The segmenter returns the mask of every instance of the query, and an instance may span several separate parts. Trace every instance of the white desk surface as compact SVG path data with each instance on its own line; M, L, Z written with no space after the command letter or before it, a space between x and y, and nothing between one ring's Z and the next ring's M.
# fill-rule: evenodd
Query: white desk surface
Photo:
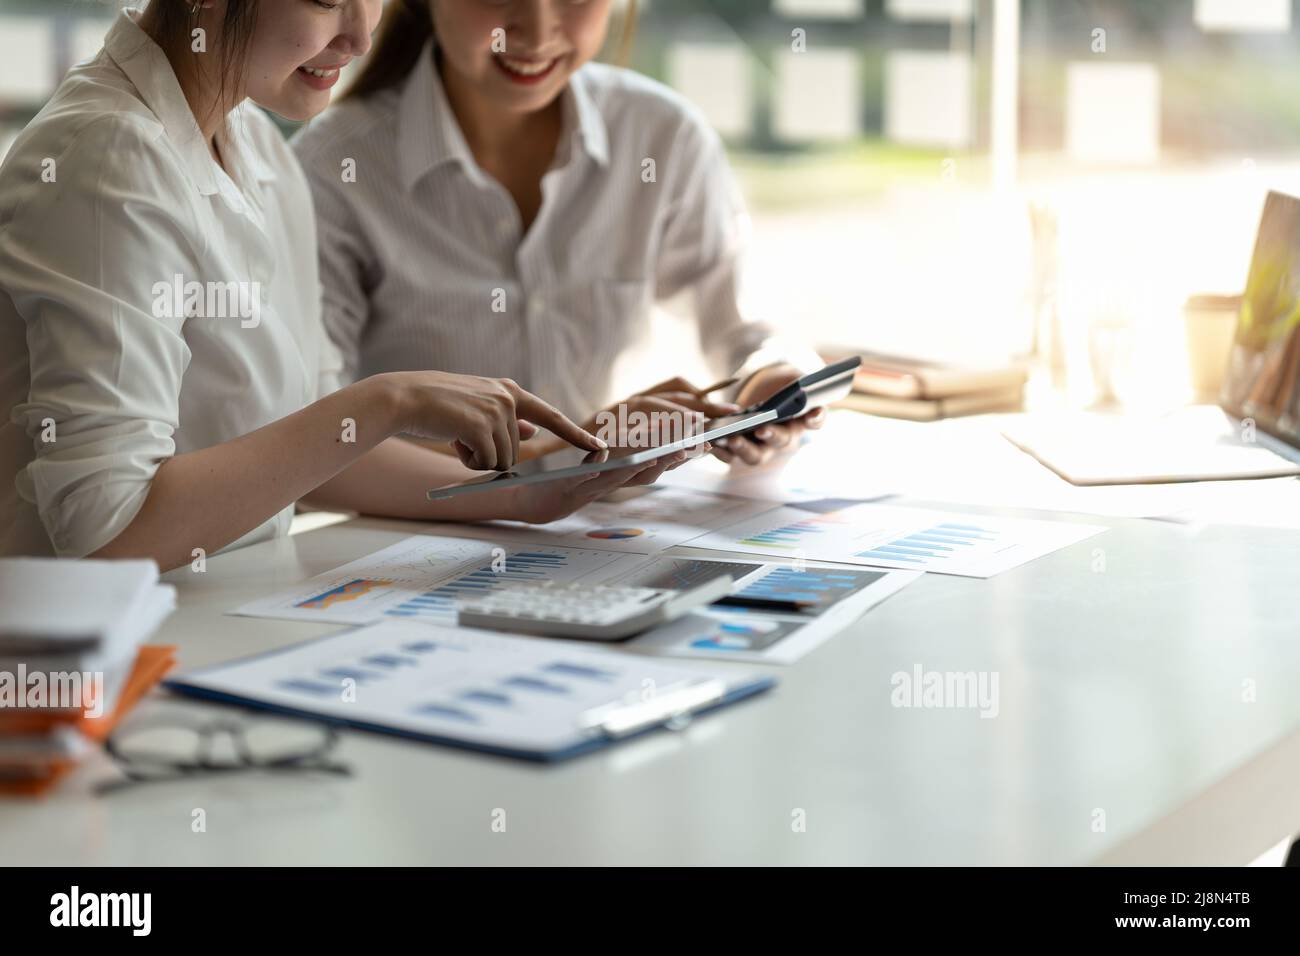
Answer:
M1101 519L1112 531L987 581L928 575L795 664L771 669L781 680L775 691L703 719L679 734L658 734L556 766L539 766L357 732L346 732L337 755L354 767L355 777L246 775L146 786L95 799L87 783L107 770L98 756L44 801L0 801L0 859L11 864L630 864L1245 863L1300 827L1300 609L1300 538L1295 531L1214 526L1194 531L1157 520ZM155 640L178 645L183 668L207 664L328 633L322 626L224 616L225 610L421 531L418 524L356 520L209 559L206 573L171 572L181 605ZM890 675L920 664L927 670L998 671L1001 714L983 720L972 710L908 710L890 706ZM1257 702L1241 701L1245 679L1256 681ZM191 832L195 808L206 813L206 833ZM505 833L491 827L498 809L505 811ZM1104 549L1105 571L1095 572L1095 548ZM1094 832L1097 809L1105 812L1105 832ZM807 829L791 827L801 809Z

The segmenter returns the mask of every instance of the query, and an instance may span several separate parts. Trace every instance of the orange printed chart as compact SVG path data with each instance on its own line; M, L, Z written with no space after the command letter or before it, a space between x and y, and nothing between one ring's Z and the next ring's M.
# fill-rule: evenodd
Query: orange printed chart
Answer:
M298 603L297 607L309 609L326 609L348 601L353 601L379 588L390 587L394 582L390 580L372 579L354 579Z

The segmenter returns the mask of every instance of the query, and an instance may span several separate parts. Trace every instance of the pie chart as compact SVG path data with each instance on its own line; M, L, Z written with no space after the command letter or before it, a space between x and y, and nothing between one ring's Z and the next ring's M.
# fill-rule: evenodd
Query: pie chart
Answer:
M644 529L634 528L602 528L592 530L586 533L586 537L595 539L614 540L634 538L645 534Z

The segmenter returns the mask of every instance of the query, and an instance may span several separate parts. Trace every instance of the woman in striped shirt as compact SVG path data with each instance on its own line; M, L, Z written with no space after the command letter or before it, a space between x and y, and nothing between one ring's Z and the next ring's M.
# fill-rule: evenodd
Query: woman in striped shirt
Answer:
M780 340L769 326L742 315L736 299L742 216L721 143L696 110L668 88L631 71L591 62L607 38L612 0L393 0L366 65L344 99L301 132L294 144L308 174L317 210L324 320L349 377L423 367L512 378L580 421L612 401L612 366L645 332L654 303L685 304L713 373L741 381L729 395L741 406L759 401L820 362L809 349ZM820 410L795 423L762 429L756 442L736 438L714 453L758 464L823 420ZM728 406L703 400L687 382L675 378L629 400L629 406L649 411L725 413Z

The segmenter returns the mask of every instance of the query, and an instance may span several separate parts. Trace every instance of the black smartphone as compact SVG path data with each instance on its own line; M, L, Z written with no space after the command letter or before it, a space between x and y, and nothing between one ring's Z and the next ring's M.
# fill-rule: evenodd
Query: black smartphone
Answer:
M796 380L762 402L745 409L739 414L744 415L771 410L777 412L777 417L764 424L776 424L798 417L815 408L824 406L843 399L851 392L855 372L862 362L861 356L853 356L829 365ZM758 444L763 444L750 430L743 433L746 438Z

